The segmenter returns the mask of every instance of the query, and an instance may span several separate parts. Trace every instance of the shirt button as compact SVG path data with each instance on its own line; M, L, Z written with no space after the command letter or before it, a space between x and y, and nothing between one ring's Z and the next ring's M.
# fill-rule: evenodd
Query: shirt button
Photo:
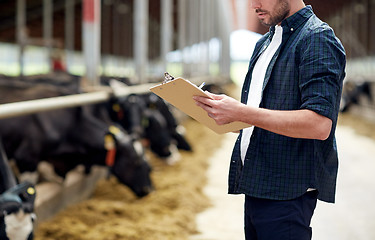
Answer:
M294 28L289 29L293 32L294 30Z

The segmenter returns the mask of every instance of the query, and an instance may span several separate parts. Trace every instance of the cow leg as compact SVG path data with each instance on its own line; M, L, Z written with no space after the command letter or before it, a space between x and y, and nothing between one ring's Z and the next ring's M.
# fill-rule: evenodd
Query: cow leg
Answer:
M166 158L166 162L168 165L172 165L179 161L181 156L176 145L172 143L169 146L169 150L171 154Z
M14 156L19 173L20 171L19 182L21 182L28 181L34 184L38 182L39 175L37 171L37 167L40 156L38 153L37 155L38 149L36 149L25 140L21 144L19 148L16 152Z
M43 161L38 164L38 168L37 169L40 176L43 180L50 182L55 182L59 184L61 184L64 182L64 178L56 174L56 173L52 164L45 161Z
M10 188L16 185L16 180L11 168L10 167L8 159L4 150L3 145L1 139L0 140L0 193L1 193Z

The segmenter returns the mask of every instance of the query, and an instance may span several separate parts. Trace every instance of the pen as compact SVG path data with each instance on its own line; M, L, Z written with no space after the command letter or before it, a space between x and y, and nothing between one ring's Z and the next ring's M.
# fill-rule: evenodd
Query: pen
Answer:
M205 82L202 82L199 87L201 90L202 88L205 84Z

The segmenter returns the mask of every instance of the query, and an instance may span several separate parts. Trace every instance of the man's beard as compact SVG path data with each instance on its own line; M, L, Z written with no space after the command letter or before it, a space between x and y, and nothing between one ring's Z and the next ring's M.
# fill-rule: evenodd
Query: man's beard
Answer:
M270 16L269 21L265 20L267 19L260 20L262 24L263 24L269 27L271 26L275 26L276 25L282 21L288 16L290 11L290 7L288 2L284 0L279 0L279 3L275 8L272 15L271 14L269 11L265 11L261 9L256 9L256 13L261 12L267 13Z

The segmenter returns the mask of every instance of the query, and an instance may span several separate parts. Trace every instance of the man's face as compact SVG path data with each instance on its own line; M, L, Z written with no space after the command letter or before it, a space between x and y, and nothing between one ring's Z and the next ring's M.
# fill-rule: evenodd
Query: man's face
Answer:
M273 26L278 24L288 16L289 16L290 11L290 7L289 0L251 0L251 5L255 10L261 23L262 23L267 26Z

